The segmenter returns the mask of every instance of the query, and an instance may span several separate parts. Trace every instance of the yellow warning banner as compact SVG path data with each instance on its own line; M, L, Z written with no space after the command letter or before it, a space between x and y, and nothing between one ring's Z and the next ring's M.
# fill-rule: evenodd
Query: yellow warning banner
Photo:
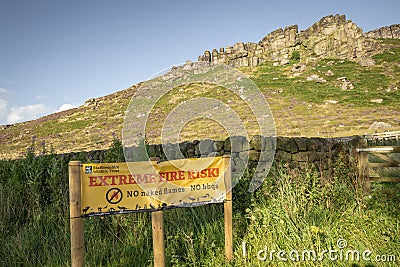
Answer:
M81 164L81 183L82 215L86 216L133 212L150 211L167 208L194 206L222 202L225 198L226 193L224 177L225 169L223 157L215 157L211 158L202 158L174 160L160 163L148 162L108 163Z

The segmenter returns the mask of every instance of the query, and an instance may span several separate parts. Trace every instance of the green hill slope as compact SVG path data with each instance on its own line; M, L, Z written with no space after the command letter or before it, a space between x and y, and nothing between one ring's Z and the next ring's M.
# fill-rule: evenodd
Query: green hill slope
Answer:
M310 136L331 137L400 130L400 39L383 39L379 41L385 49L371 58L376 62L371 66L362 66L346 59L324 58L295 58L285 65L278 65L271 62L265 62L257 66L249 67L239 67L239 69L253 80L263 93L270 104L276 124L277 136ZM103 97L88 100L83 106L63 112L54 114L32 121L0 127L0 158L14 158L22 155L34 143L37 151L50 150L59 153L74 151L102 149L110 147L113 137L121 138L122 125L125 113L131 97L141 84L137 84L125 90ZM252 133L251 117L246 117L246 109L233 99L233 95L217 93L212 86L199 88L195 86L175 89L161 100L149 122L147 139L148 143L160 143L159 132L153 129L159 129L163 123L162 119L169 111L172 103L176 105L187 99L189 95L218 97L222 101L234 100L231 105L235 110L244 114L243 120ZM214 132L203 126L203 120L189 123L186 133L182 133L181 138L190 140L203 138L226 139L227 133L216 124ZM375 122L383 122L384 128L370 128ZM190 130L195 128L196 135Z

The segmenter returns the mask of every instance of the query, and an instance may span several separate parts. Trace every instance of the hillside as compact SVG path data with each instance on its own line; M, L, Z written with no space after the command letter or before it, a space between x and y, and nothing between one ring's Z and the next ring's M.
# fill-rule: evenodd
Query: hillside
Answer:
M400 130L400 53L399 24L365 33L355 24L344 17L336 15L323 18L308 29L299 32L297 26L291 26L271 32L258 43L240 43L211 52L207 51L199 57L199 61L224 63L237 68L251 78L260 89L270 104L275 120L277 135L284 136L318 136L322 137L343 136L378 132ZM54 114L32 121L10 125L0 126L0 158L13 158L21 156L34 143L37 151L50 150L59 153L74 151L102 149L110 147L113 137L121 138L122 124L131 97L144 82L110 95L86 101L84 105L74 109ZM233 96L226 93L216 93L216 88L209 85L200 87L195 85L172 90L160 100L150 118L146 135L148 143L160 143L159 130L172 105L182 103L190 95L214 97L228 104L242 116L251 133L257 133L252 128L251 118L246 116L246 107L242 106ZM189 123L186 133L182 133L181 138L191 140L205 137L224 140L228 133L216 126L216 131L211 131L202 125L203 119Z

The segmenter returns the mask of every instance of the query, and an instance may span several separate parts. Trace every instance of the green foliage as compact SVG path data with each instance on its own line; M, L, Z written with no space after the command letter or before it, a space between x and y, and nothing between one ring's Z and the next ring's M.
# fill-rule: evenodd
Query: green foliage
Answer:
M393 48L380 54L374 55L372 58L377 62L375 63L381 64L384 62L389 62L396 63L400 62L400 49L398 46L397 48Z
M125 160L124 156L123 147L121 141L116 138L114 138L112 147L107 151L105 153L104 158L104 162L110 162L108 163L119 162L124 162Z
M290 60L295 61L295 62L300 61L301 55L300 57L300 52L296 50L294 50L291 55Z
M53 264L60 264L65 261L62 257L69 254L68 249L65 245L68 241L68 236L63 234L68 230L68 197L67 162L54 155L35 156L31 150L25 158L13 161L0 161L0 232L0 237L2 248L0 255L0 266L31 265L43 265L55 256Z
M400 90L385 90L391 85L396 86L399 82L398 78L399 68L395 66L386 70L379 66L368 68L363 67L354 62L348 60L332 59L321 59L313 64L308 64L306 71L297 77L289 77L292 73L291 69L294 65L284 66L273 66L267 63L259 66L257 70L253 73L254 77L252 79L262 91L268 93L274 90L282 90L281 95L274 94L271 101L275 101L278 96L284 100L273 105L275 110L288 108L285 106L279 107L279 105L286 105L289 103L297 103L324 104L326 100L331 99L338 101L338 109L351 113L358 109L365 109L379 105L370 101L374 99L382 99L385 105L394 105L400 101ZM396 52L390 51L375 56L376 59L381 58L394 58L392 62L396 61L400 52L396 50ZM340 77L344 77L354 85L354 89L346 90L341 89L341 84ZM327 81L323 83L318 83L315 81L307 81L306 76L317 75ZM324 74L329 70L335 74L332 76L328 76ZM351 106L353 110L346 110ZM301 108L297 113L301 114Z
M167 266L263 266L269 263L257 260L257 252L267 246L270 250L335 249L338 238L345 238L351 248L361 250L370 249L376 254L396 254L400 249L400 231L399 214L400 192L397 188L391 198L378 190L365 199L359 190L351 163L343 159L332 163L333 168L331 173L324 175L312 169L299 170L285 165L274 166L260 188L254 193L247 192L254 170L248 169L233 191L233 226L235 260L229 264L225 262L224 253L223 205L217 204L198 207L166 210L164 214ZM90 161L90 152L59 156L51 154L36 156L31 150L24 159L0 161L0 266L68 266L70 261L68 195L68 161L75 160ZM153 257L152 250L151 217L149 213L132 214L85 218L84 222L85 232L85 258L88 266L151 266ZM123 158L122 147L118 140L114 140L114 146L101 157L104 161L117 162ZM286 262L281 266L348 266L349 262L333 262L326 260L320 262ZM242 257L242 242L247 242L247 259ZM271 266L282 265L278 262L271 262ZM359 262L364 266L369 262Z
M256 257L258 252L267 246L269 251L277 251L282 250L289 252L294 249L300 251L313 249L320 252L324 249L338 249L337 242L340 238L344 238L350 247L359 251L371 250L375 254L397 254L399 247L396 243L399 239L397 235L400 231L397 199L381 198L374 195L366 206L357 192L359 190L355 184L353 170L345 167L346 163L338 162L334 168L333 176L331 180L324 178L318 173L311 171L305 171L299 172L280 167L275 168L270 174L269 178L260 190L268 194L270 198L265 198L264 193L253 199L252 207L247 209L247 217L249 221L244 239L248 247L248 252L251 256L247 262L252 266L257 265ZM349 266L349 261L332 261L326 258L321 261L311 261L305 262L287 261L283 266ZM366 266L370 262L361 260L360 266ZM373 224L382 231L370 230ZM396 266L395 263L386 263L386 266ZM385 226L378 226L382 222ZM384 245L379 245L384 240Z

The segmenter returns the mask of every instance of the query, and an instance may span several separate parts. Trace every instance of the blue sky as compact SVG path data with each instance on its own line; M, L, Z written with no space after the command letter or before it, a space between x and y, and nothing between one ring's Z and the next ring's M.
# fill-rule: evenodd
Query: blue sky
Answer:
M37 118L64 108L82 105L86 99L102 96L126 88L131 85L147 79L161 70L190 60L194 61L206 50L232 45L237 42L257 42L264 36L277 28L295 24L299 25L299 29L305 29L324 16L331 14L344 14L365 31L388 25L399 23L400 0L364 1L339 0L285 1L176 1L130 1L88 0L84 1L36 0L0 0L0 124L8 124Z

